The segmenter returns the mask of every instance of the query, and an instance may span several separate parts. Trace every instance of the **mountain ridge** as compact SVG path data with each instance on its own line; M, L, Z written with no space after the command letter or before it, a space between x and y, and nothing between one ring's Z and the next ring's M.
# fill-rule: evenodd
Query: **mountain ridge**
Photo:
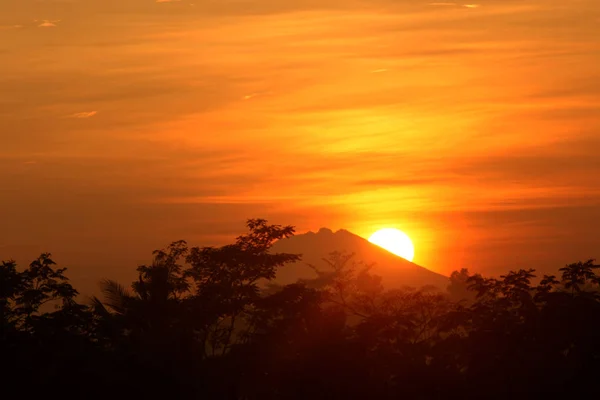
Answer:
M324 271L331 269L323 259L333 252L354 253L353 261L362 262L368 265L374 264L371 270L373 274L381 276L383 285L387 289L395 289L408 286L413 287L434 286L444 291L449 282L447 277L393 254L388 251L345 229L334 231L323 226L316 232L310 231L277 241L272 248L273 252L302 254L301 260L283 267L278 271L276 281L280 284L288 284L296 282L300 279L311 279L316 277L314 270L307 265L313 265Z

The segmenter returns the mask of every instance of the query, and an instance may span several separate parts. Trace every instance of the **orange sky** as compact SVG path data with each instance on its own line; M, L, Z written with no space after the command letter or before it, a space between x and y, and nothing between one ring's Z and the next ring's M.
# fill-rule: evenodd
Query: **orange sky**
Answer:
M151 251L181 237L196 245L224 244L242 232L245 218L266 217L273 222L296 225L299 231L346 228L365 237L380 227L398 227L415 240L416 262L444 274L461 267L493 274L527 266L551 271L568 262L600 255L600 156L600 3L596 0L480 0L477 4L398 0L352 1L330 0L187 0L158 3L152 0L0 0L0 257L26 260L41 251L49 251L81 281L91 284L104 276L131 276L136 264L148 261Z

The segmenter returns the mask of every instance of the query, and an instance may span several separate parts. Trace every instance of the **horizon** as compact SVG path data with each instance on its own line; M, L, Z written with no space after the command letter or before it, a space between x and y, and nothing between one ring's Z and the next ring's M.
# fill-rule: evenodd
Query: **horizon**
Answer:
M574 0L569 2L498 0L438 3L425 0L321 1L278 2L271 0L226 1L190 0L1 0L0 5L0 220L0 260L14 258L24 266L42 252L51 252L79 286L94 288L99 277L126 278L134 267L149 261L152 251L181 238L197 246L227 244L243 231L246 218L265 218L272 223L295 226L299 234L326 226L333 230L345 229L366 239L380 228L397 228L413 239L415 263L445 276L461 268L495 277L517 268L535 268L542 275L572 262L600 257L600 240L593 222L600 220L600 114L597 110L600 99L600 1Z
M289 237L276 240L272 249L276 251L300 256L299 260L283 266L277 271L286 273L282 276L278 275L272 283L283 285L299 282L304 279L312 279L316 278L310 265L328 269L327 264L322 262L329 258L332 252L341 252L341 254L350 256L351 261L374 267L371 273L383 279L382 283L387 290L406 287L403 262L414 265L421 273L430 272L434 274L429 276L426 274L419 279L423 281L423 287L434 287L441 293L445 292L449 283L451 274L460 272L464 267L454 269L447 274L405 258L345 228L335 230L323 226L314 231L295 232ZM48 252L60 268L66 268L69 279L73 284L84 288L78 294L88 299L99 294L103 281L115 279L126 287L131 283L135 284L137 274L136 267L149 264L153 257L153 251L164 251L172 242L162 247L147 252L146 257L137 258L135 265L116 262L111 270L93 271L79 269L77 265L65 265L56 254ZM359 238L361 242L329 241L324 240L299 248L289 247L289 243L296 243L293 239L297 237L320 237L322 240L324 235L341 239L340 233L346 233L353 237ZM539 281L545 274L556 275L564 265L554 265L544 269L533 268L534 281ZM37 258L42 252L29 259L4 258L0 261L13 261L22 269L26 269L30 262ZM487 278L501 278L503 274L514 272L514 268L494 274L478 271L468 271L477 274L482 274ZM197 244L184 240L189 247L208 248L219 248L227 244ZM431 280L434 275L445 278L447 281ZM360 256L366 252L374 256L365 258ZM229 241L231 242L244 234L241 232ZM291 266L297 269L289 276ZM381 254L389 256L382 259Z

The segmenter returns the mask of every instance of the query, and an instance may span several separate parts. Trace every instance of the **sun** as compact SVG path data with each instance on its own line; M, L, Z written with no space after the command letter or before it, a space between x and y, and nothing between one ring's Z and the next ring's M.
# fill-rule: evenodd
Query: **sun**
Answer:
M397 229L391 228L388 228L379 230L369 237L369 241L385 249L390 252L412 262L414 258L414 246L409 236Z

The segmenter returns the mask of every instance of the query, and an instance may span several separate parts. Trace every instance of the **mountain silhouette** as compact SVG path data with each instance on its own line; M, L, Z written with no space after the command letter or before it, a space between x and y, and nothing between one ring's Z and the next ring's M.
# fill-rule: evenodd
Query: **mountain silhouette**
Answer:
M330 253L337 252L354 253L353 261L369 264L375 264L370 273L382 276L382 283L386 289L395 289L407 286L415 287L432 286L445 290L448 284L448 277L441 275L391 253L384 249L355 234L343 229L334 232L327 228L321 228L317 233L311 232L297 235L278 241L272 248L273 252L302 254L302 259L295 263L287 265L279 269L276 280L280 284L288 284L293 283L300 279L312 279L316 277L315 271L307 265L315 265L320 270L327 271L331 269L323 259L328 257Z

